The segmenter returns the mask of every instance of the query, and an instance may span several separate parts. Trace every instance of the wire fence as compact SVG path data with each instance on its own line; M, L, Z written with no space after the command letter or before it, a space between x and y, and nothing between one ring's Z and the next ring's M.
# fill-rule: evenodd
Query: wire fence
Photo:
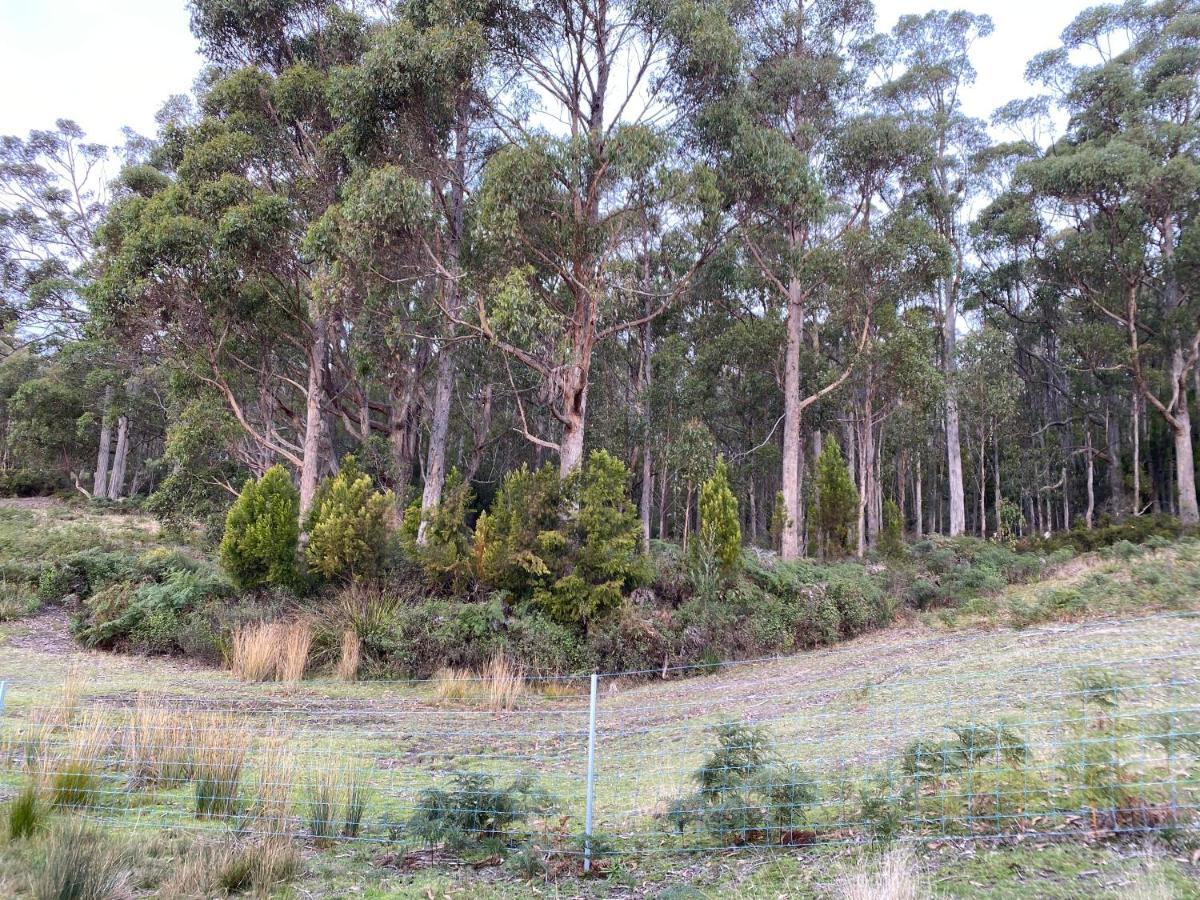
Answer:
M1200 781L1200 618L1157 616L1152 633L1112 623L947 641L937 635L847 647L757 664L720 666L700 673L614 673L591 678L530 680L509 709L491 710L472 692L439 701L429 684L235 686L198 697L171 683L129 690L81 667L59 686L9 676L0 690L0 790L7 796L34 789L50 803L128 829L192 828L252 835L283 834L320 842L357 841L484 851L516 847L589 859L611 854L671 853L722 846L775 847L894 838L989 840L1172 832L1196 828Z

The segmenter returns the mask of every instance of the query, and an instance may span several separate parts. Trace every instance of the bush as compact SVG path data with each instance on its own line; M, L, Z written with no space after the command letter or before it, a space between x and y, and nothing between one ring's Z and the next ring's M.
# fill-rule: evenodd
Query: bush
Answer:
M289 586L297 584L296 553L299 535L299 496L285 468L280 464L269 469L258 481L248 480L226 517L225 533L220 545L221 564L240 588L251 588L267 584Z
M473 492L457 469L453 467L446 478L439 507L424 514L424 543L417 541L422 521L421 499L414 500L405 512L400 531L401 545L407 555L418 563L428 578L451 587L456 592L464 591L472 573L471 534L466 524L467 514L473 500Z
M831 439L826 441L818 461L816 477L817 493L813 513L822 554L827 557L842 557L851 549L851 535L859 501L858 494L837 441Z
M712 557L717 562L721 575L727 579L735 573L741 558L741 532L737 501L730 487L725 460L721 457L712 476L701 485L699 497L699 507L700 525L698 537L694 545L700 554Z
M878 549L885 557L896 558L902 556L904 552L903 525L899 508L895 501L889 498L883 505L883 526L878 541Z
M394 501L393 494L374 491L370 476L360 472L353 456L346 456L336 477L324 481L314 500L311 516L306 529L309 536L305 554L309 567L328 579L370 577L377 573L382 562L389 533L389 521Z
M460 773L450 777L451 789L429 788L422 791L417 799L417 810L408 821L408 831L430 846L444 846L458 851L480 843L496 850L506 850L517 840L510 829L526 821L531 814L545 812L553 808L555 802L529 778L517 778L504 787L498 786L491 775L475 773Z
M628 472L621 461L602 450L592 452L584 466L562 483L549 465L534 473L523 467L506 476L489 514L481 514L475 529L473 551L479 576L488 585L504 589L521 600L530 600L540 611L562 624L578 626L597 620L618 607L625 592L646 580L649 575L636 511L628 497Z
M62 473L47 470L18 469L0 473L0 496L20 498L51 496L70 487L66 478Z

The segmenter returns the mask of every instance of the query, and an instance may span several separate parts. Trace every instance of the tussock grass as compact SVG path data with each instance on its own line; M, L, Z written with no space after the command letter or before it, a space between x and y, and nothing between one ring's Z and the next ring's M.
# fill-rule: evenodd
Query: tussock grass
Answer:
M274 680L292 683L302 680L313 641L313 627L306 619L288 623L276 622L263 622L244 625L235 632L231 646L230 665L235 676L247 682L264 682Z
M140 695L130 722L125 749L127 766L133 786L173 788L190 781L192 770L192 748L195 741L194 719L185 712L169 705L154 704Z
M469 671L451 668L445 668L438 671L433 678L433 695L435 700L439 702L460 702L472 699L478 695L478 682Z
M196 743L193 759L193 775L195 783L195 813L198 818L227 818L236 814L240 804L240 785L242 773L251 738L243 723L233 716L213 713L199 719L195 728Z
M105 835L77 820L67 820L52 827L47 838L44 862L31 878L29 891L36 900L108 900L121 895L126 877L124 866L126 857L124 852Z
M882 858L874 871L849 873L838 879L834 894L842 900L921 900L932 896L919 871L916 859L910 848L900 847L887 852Z
M106 792L103 776L108 754L115 742L115 733L99 713L92 713L81 720L65 741L53 751L42 755L39 761L42 773L41 781L48 786L51 806L57 808L83 808L102 805Z
M361 661L361 640L356 632L352 629L346 629L343 633L341 645L341 650L336 672L338 678L343 681L352 682L357 680Z
M282 641L281 628L277 623L255 623L242 626L234 633L231 647L230 664L233 674L240 679L251 682L263 682L272 680L275 676L278 665Z
M266 896L295 880L302 870L302 862L298 849L285 839L270 838L261 842L241 843L230 841L197 847L187 854L161 889L161 896L185 898L206 898L251 892L258 896Z
M525 693L525 680L522 672L503 655L494 656L484 672L489 708L494 711L511 710Z
M46 811L42 802L37 782L33 779L29 779L18 794L10 803L7 810L7 827L9 840L17 840L32 836L44 826L46 818Z
M252 809L254 830L271 836L290 834L292 829L292 790L297 771L295 755L288 745L288 737L279 734L266 742L258 756L252 784L254 803Z
M366 772L360 767L351 765L339 768L318 769L311 773L307 788L308 822L311 835L319 841L328 841L338 837L355 838L360 834L367 802Z

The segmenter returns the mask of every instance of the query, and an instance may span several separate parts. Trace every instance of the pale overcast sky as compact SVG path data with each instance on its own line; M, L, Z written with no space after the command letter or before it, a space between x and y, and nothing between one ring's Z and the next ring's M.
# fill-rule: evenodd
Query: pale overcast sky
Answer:
M201 65L189 28L186 0L0 0L0 134L24 134L35 128L48 128L59 116L76 120L95 141L119 144L123 125L145 134L154 133L154 114L169 95L188 92ZM940 6L990 14L996 22L995 34L979 44L974 58L980 79L966 99L969 113L985 118L1003 102L1031 93L1022 81L1025 64L1033 54L1053 46L1065 25L1096 0L963 0L939 3L932 0L876 0L879 28L889 28L900 15Z

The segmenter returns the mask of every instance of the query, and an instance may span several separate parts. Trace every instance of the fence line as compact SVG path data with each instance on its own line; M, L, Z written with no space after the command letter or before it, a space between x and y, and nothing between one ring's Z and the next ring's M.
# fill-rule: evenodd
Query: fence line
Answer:
M175 685L134 693L111 690L100 680L65 686L57 698L0 674L0 792L7 797L32 784L52 802L105 822L133 828L232 828L242 835L282 833L314 840L443 844L463 851L532 842L540 852L577 856L585 868L609 853L673 853L717 846L795 846L816 843L858 843L879 838L1006 840L1032 835L1053 838L1194 830L1200 815L1200 620L1159 617L1171 630L1157 647L1140 646L1117 623L1027 632L1003 644L999 666L972 668L960 653L977 645L968 640L920 674L910 650L898 663L853 646L823 653L859 665L835 672L811 669L815 655L719 669L716 674L610 691L630 679L630 673L592 675L587 697L528 697L513 711L439 707L416 685L403 697L362 687L358 696L316 696L316 688L241 688L237 697L183 697Z

